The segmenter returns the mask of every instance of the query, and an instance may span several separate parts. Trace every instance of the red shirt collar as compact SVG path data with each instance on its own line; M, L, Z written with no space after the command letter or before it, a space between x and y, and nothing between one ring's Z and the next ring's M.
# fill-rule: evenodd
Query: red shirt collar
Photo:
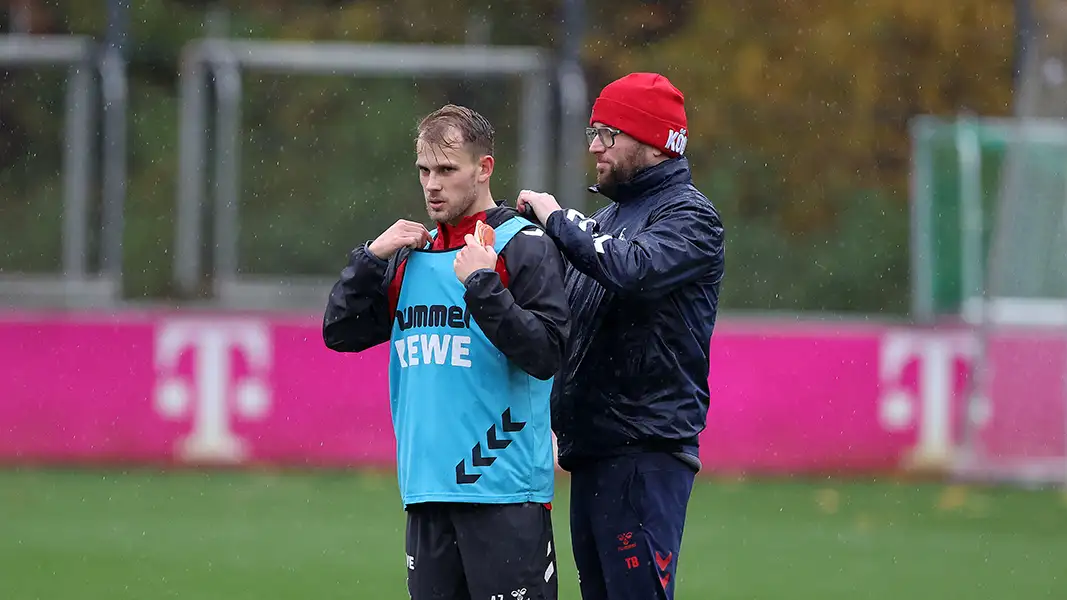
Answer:
M465 242L463 237L467 234L473 234L478 220L486 221L486 212L482 211L473 215L465 217L459 221L455 226L443 223L438 225L438 234L435 238L431 247L434 250L442 250L456 248L462 246Z

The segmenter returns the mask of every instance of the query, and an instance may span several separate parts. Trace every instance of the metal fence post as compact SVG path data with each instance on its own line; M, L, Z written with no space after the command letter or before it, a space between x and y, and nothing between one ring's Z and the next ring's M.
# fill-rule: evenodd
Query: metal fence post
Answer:
M197 290L201 273L201 244L200 237L202 216L206 143L204 138L207 127L207 103L205 87L205 66L200 44L195 44L184 49L181 57L180 76L179 168L177 190L176 225L174 274L177 290L184 295L193 295Z
M231 55L220 53L216 59L214 74L217 104L216 109L216 121L214 209L215 274L230 279L238 274L240 219L240 192L241 74L237 64Z
M65 123L63 239L63 271L66 278L80 281L85 279L88 271L88 244L90 161L93 126L93 96L92 92L93 72L87 62L80 62L69 69L67 90Z
M117 285L121 285L123 266L124 211L127 182L127 101L128 97L125 60L120 51L114 48L108 48L103 55L100 68L104 107L103 137L104 145L102 164L103 220L103 234L101 254L102 269Z

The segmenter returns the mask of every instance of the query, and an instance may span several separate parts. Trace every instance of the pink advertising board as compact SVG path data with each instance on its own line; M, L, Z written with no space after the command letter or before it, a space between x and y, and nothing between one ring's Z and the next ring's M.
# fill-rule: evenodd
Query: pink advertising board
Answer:
M323 347L317 315L293 317L174 312L33 314L0 312L0 462L272 464L290 466L392 466L395 448L387 400L387 345L359 354L336 354ZM712 343L711 408L701 454L709 472L803 472L884 470L944 456L957 432L955 424L975 343L965 332L832 322L734 321L723 318ZM1058 410L1059 422L1045 424L1030 411L993 408L985 430L993 443L1007 444L1018 427L1039 428L1039 451L1063 452L1063 398L1050 392L1042 401ZM1058 359L1030 364L1030 380L1063 375ZM1042 352L1067 359L1067 349L1057 340Z

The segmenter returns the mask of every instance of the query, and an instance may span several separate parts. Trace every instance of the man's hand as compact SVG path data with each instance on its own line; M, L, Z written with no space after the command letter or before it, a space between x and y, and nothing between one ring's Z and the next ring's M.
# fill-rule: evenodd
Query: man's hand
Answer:
M454 270L459 281L464 284L471 274L480 269L495 269L497 262L497 254L491 246L484 246L477 242L472 234L468 234L464 237L466 244L458 253L454 261Z
M542 225L546 225L548 219L551 214L558 210L563 210L552 194L527 190L522 190L518 196L516 203L516 208L521 214L527 205L533 209L537 219Z
M368 250L378 258L384 260L388 260L402 247L418 248L433 240L427 229L420 223L400 219L392 225L369 245Z

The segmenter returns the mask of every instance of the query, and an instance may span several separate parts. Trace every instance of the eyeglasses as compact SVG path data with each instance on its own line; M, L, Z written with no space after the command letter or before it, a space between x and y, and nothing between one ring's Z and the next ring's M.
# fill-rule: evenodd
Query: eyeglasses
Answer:
M622 132L618 129L607 127L598 128L588 127L585 129L588 146L592 144L594 140L599 139L606 148L610 148L614 145L616 136Z

